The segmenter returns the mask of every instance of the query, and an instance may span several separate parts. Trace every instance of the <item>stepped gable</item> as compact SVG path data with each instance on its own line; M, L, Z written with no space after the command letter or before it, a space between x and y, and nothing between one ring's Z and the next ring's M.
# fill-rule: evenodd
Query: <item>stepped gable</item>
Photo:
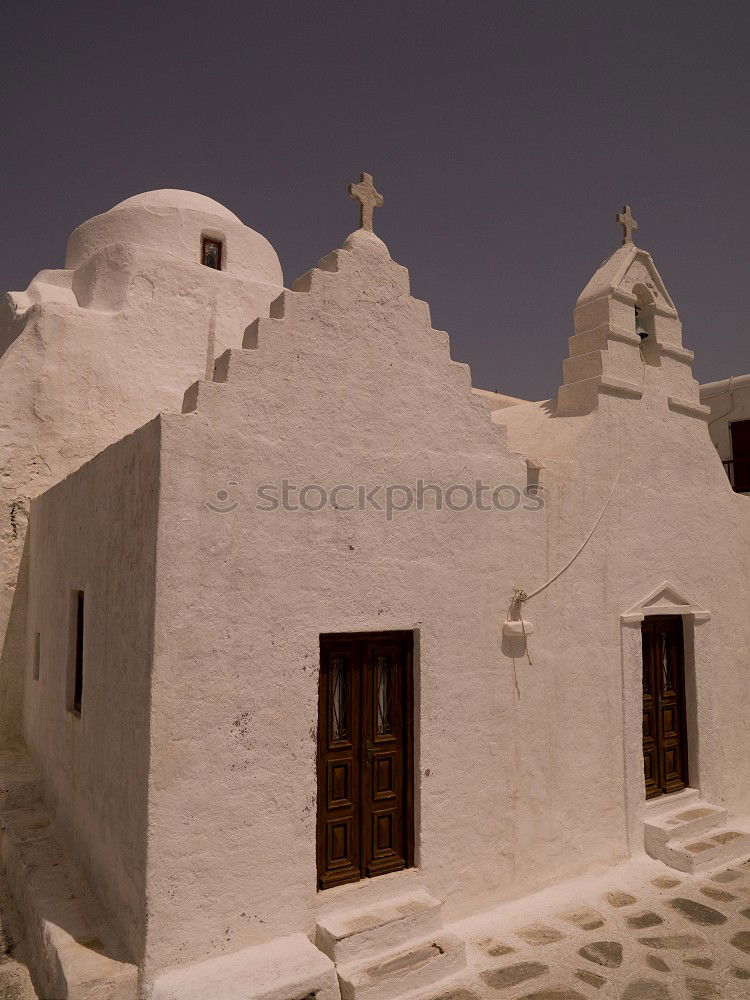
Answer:
M428 304L411 296L408 270L391 259L387 246L369 230L360 229L349 236L341 249L330 252L271 303L269 318L258 318L246 330L242 349L228 349L215 362L212 382L197 381L185 393L183 413L200 413L211 419L225 418L227 391L233 399L244 396L243 415L251 421L261 410L269 419L287 394L302 395L309 406L370 408L377 416L379 433L387 432L387 423L397 424L418 397L422 401L424 422L428 427L432 408L454 408L466 442L473 441L478 450L495 449L504 439L504 429L493 427L484 403L472 392L469 366L451 360L448 334L432 328ZM444 416L435 422L434 448L439 451L446 447L441 437Z

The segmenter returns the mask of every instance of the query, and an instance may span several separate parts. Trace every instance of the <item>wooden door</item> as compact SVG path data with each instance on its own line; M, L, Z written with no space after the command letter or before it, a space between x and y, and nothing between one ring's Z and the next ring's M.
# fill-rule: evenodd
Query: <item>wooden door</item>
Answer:
M732 459L733 473L732 482L734 490L738 492L750 492L750 420L731 422L730 429L732 444Z
M321 663L319 687L317 868L319 889L402 869L413 864L413 782L412 633L379 633L321 636Z
M679 615L646 617L642 624L643 674L643 746L646 798L678 791L686 787L688 782L685 701L683 628L682 619Z

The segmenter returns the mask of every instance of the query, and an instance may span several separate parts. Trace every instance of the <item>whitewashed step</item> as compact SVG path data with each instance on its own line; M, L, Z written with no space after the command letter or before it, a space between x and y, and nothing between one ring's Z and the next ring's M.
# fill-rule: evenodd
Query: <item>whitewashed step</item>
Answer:
M402 948L366 961L346 964L337 967L342 1000L398 1000L418 991L425 990L454 977L466 966L465 943L454 935L443 932L419 941L413 941Z
M364 908L349 908L328 913L317 918L316 946L337 964L363 961L403 947L405 942L423 939L442 930L441 902L421 888L410 892L383 899Z
M699 789L686 788L679 792L662 795L646 802L646 815L650 817L664 813L676 812L701 802Z
M646 851L653 857L660 857L664 846L667 842L695 837L704 831L723 825L727 818L727 812L724 808L697 800L673 811L648 814L644 826Z
M153 986L150 1000L309 1000L339 1000L340 994L334 966L303 934L296 934L243 949L234 953L168 970L159 976Z
M138 970L127 954L116 932L102 911L80 870L63 851L54 834L50 818L41 803L24 808L0 810L0 857L14 902L26 930L25 948L33 981L41 997L65 1000L135 1000L138 994Z
M475 973L467 967L438 982L400 996L397 1000L479 1000L476 993Z
M660 859L670 866L680 871L691 873L707 869L711 867L750 855L750 833L730 829L724 826L709 829L691 837L669 841L663 847L663 853Z

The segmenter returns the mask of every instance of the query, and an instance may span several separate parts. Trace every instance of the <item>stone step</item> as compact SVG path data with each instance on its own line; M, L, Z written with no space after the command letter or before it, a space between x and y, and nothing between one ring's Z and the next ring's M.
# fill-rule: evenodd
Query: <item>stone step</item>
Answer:
M734 830L721 826L705 830L696 836L668 841L663 846L663 852L659 859L677 870L690 873L704 870L745 857L750 856L750 832Z
M38 1000L25 959L25 947L23 926L15 907L4 874L0 870L0 999L5 1000Z
M364 908L349 908L326 913L317 919L316 945L337 964L359 962L402 947L405 942L422 939L439 932L442 927L441 910L443 904L423 889L418 889L374 902Z
M13 959L3 956L0 960L0 997L4 1000L40 1000L34 988L26 966Z
M342 1000L400 1000L456 977L459 972L466 968L465 942L447 931L419 940L372 959L340 965L337 969Z
M699 789L687 788L679 792L664 795L647 801L646 806L646 815L650 818L657 815L679 811L700 803L700 794Z
M691 838L704 831L723 825L727 818L727 809L697 800L675 810L647 816L644 826L646 849L651 856L659 856L652 851L659 851L661 846L670 841Z
M24 938L25 954L39 996L68 1000L137 1000L138 968L130 961L116 933L104 916L82 873L64 853L54 835L51 820L40 802L24 808L0 811L0 857L11 893L25 930Z
M333 963L301 933L242 949L234 953L169 969L157 977L150 994L151 1000L311 1000L340 1000L339 987Z
M398 997L398 1000L481 1000L490 1000L489 996L480 995L476 991L477 986L475 970L468 966L433 984L423 987ZM499 998L503 994L498 994Z

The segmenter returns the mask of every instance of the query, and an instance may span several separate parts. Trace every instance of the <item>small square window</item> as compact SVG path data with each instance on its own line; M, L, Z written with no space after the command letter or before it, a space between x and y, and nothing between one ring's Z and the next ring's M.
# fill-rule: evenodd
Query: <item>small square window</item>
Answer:
M220 240L204 237L202 241L202 252L201 256L202 264L213 269L222 270L222 257L223 245Z
M84 654L84 591L78 591L75 596L75 631L74 654L74 667L72 708L77 714L81 714L81 709L83 686Z

